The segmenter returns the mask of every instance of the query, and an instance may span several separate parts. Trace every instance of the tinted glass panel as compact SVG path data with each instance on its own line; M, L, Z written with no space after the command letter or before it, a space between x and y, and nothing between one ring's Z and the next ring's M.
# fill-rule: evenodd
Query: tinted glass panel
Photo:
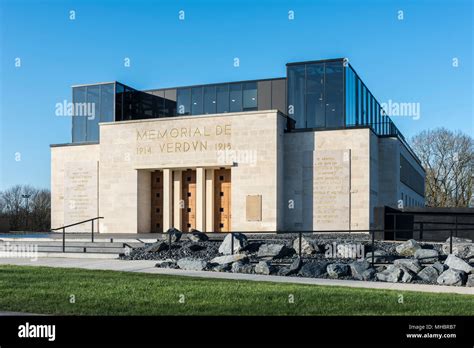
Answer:
M287 71L288 77L288 115L296 121L296 128L306 128L305 115L305 65L299 66L289 66Z
M88 107L91 106L92 114L87 117L86 137L87 141L99 141L99 133L98 124L100 120L100 86L99 85L95 86L87 86L87 101Z
M101 86L101 91L100 114L100 122L110 122L114 121L113 113L114 109L114 84L105 84Z
M324 97L325 93L324 84L325 80L324 73L324 64L312 64L306 66L306 127L310 128L319 127L325 127L325 104Z
M412 189L420 195L424 196L424 179L422 175L418 172L416 170L404 156L400 155L400 181Z
M184 88L182 89L178 89L177 92L177 113L181 115L189 115L191 111L191 90L188 88Z
M115 104L115 120L120 122L123 118L123 109L122 111L123 105L123 100L124 88L122 84L116 83L116 87Z
M344 103L343 68L342 62L336 62L334 63L326 63L325 70L325 94L326 98L325 102L326 106L326 127L332 128L337 127L344 127L344 111L343 107Z
M242 110L242 85L240 84L230 84L230 111L233 112L241 112Z
M229 86L230 85L227 84L223 85L219 85L216 87L217 97L217 113L224 113L229 112Z
M72 142L84 142L86 139L86 118L83 116L74 112L72 118ZM75 111L79 109L79 107L84 108L86 107L86 87L74 87L73 90L73 99L74 107Z
M216 90L215 86L208 86L204 87L204 114L212 114L216 113L216 103L217 105L216 96Z
M203 88L201 87L194 87L196 88L192 88L191 103L192 101L191 108L191 114L194 115L198 115L203 114Z
M132 118L132 114L136 112L136 111L133 104L133 91L129 88L125 86L124 85L123 105L123 120L131 120Z
M251 82L247 83L243 83L243 111L248 111L257 110L257 83L255 82Z
M172 116L176 115L177 112L176 107L176 101L165 99L165 115L168 116Z

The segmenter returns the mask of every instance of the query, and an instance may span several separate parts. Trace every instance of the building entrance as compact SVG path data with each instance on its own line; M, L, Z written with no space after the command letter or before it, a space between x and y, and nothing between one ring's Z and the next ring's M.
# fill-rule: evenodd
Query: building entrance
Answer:
M188 169L182 173L182 199L183 203L182 207L182 232L190 232L190 230L196 228L196 171Z
M163 231L163 171L153 171L151 177L151 200L152 198L151 207L151 232L162 233Z
M223 169L214 170L214 214L215 218L214 229L215 232L230 232L231 226L231 169Z

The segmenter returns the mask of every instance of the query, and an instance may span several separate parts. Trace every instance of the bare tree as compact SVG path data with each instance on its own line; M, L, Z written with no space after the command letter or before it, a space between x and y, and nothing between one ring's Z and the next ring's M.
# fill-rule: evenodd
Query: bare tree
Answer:
M48 231L50 228L50 191L45 189L37 189L27 185L16 185L0 193L0 214L4 217L8 218L10 226L10 230L15 231Z
M444 128L440 128L433 130L423 131L411 139L411 144L413 149L420 159L426 172L425 192L426 204L431 207L467 207L469 203L472 193L472 167L474 160L473 150L474 148L474 141L472 137L461 132L453 132Z
M50 226L51 198L50 191L46 189L41 189L36 191L32 197L31 206L31 220L32 226L34 226L36 230L45 231L50 230Z

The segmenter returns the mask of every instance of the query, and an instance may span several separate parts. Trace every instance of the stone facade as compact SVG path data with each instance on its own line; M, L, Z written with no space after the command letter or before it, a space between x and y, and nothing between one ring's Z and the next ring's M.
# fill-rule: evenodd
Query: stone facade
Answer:
M59 147L52 147L51 174L51 228L58 228L62 226L74 223L98 216L99 211L98 198L98 178L99 156L99 145L79 145ZM90 223L69 228L67 231L72 232L89 231L91 227Z
M101 233L145 233L151 231L152 190L151 171L161 170L163 174L163 228L175 227L179 229L183 223L180 210L182 171L189 169L196 170L196 229L209 232L213 230L215 215L214 210L213 171L220 168L229 168L231 172L231 231L335 230L362 230L370 228L373 218L373 207L396 201L402 187L396 174L398 156L393 149L404 150L396 138L380 139L369 128L319 131L285 132L286 117L276 110L196 116L185 116L100 124L100 144L52 146L52 228L98 216L104 216L98 227ZM249 202L261 204L260 211L251 214L262 219L247 219ZM88 232L91 223L69 230Z

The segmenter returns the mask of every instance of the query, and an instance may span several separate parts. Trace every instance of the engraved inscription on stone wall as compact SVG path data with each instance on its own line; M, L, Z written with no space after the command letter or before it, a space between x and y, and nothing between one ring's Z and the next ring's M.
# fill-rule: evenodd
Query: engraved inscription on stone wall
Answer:
M65 163L65 186L64 209L64 224L66 225L89 219L97 216L97 162L92 161L88 162ZM91 228L90 223L66 229L69 232L89 232Z
M313 183L314 201L314 226L316 230L345 230L349 229L349 191L350 169L350 150L330 150L320 151L316 150L314 154L314 178Z

